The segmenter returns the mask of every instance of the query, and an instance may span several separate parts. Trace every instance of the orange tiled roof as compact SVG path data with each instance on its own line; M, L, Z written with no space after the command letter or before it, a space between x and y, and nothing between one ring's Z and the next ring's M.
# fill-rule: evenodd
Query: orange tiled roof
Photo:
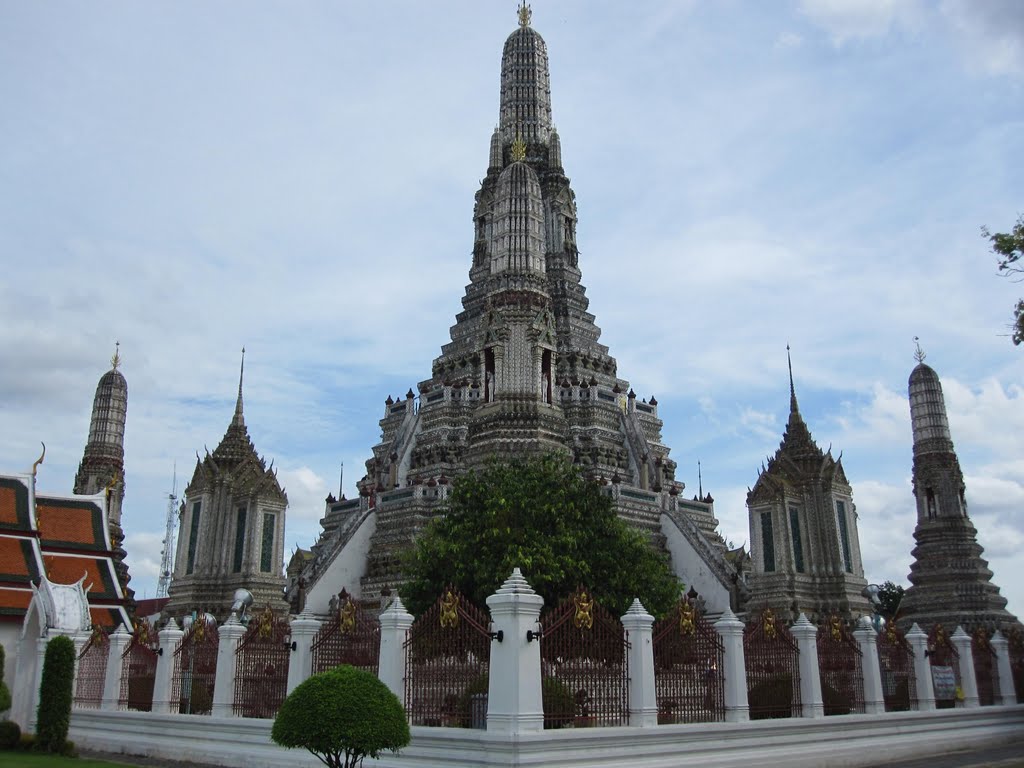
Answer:
M17 617L20 620L26 612L33 595L32 590L5 588L0 588L0 619L9 616Z
M34 552L33 540L8 536L0 536L0 582L13 582L26 584L30 581L37 581L40 575Z
M48 546L55 547L108 551L104 532L104 514L96 502L59 499L50 499L36 496L36 513L44 551Z
M124 623L124 618L120 610L113 608L108 608L90 607L90 615L93 625L107 630L111 630Z
M75 584L85 575L83 587L91 586L88 596L91 602L93 598L104 599L119 599L111 571L109 559L83 556L54 555L43 552L43 560L47 576L51 582L59 584Z
M13 478L0 478L0 529L12 529L26 531L34 530L29 510L28 490L23 483Z

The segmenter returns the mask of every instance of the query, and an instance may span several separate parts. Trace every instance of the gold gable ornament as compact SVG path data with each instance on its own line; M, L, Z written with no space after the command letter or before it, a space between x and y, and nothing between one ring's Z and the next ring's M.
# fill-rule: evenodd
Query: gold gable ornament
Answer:
M440 608L440 625L444 628L453 628L457 626L458 622L458 596L451 590L447 590L441 601Z
M354 631L356 624L356 605L350 596L342 606L339 613L339 630L342 635L346 635Z
M585 590L580 590L574 597L574 602L576 610L574 621L576 628L589 630L592 629L594 621L593 613L594 601Z

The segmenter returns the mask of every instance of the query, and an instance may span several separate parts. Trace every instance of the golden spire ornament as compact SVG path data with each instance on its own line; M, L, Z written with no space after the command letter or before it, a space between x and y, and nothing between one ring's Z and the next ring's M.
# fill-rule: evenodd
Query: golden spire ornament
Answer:
M510 149L510 156L513 163L523 162L526 158L526 154L527 146L521 135L518 127L517 126L516 135Z
M518 18L521 27L525 27L530 25L532 14L531 7L523 0L522 1L518 10Z
M119 366L121 361L119 353L119 340L115 344L115 353L110 362L113 370L117 370Z

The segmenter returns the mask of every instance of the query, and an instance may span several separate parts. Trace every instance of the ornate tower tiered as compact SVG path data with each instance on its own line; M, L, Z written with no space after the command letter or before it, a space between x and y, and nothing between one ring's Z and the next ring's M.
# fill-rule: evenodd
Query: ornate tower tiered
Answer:
M917 510L917 523L914 534L916 543L909 578L911 585L904 596L898 621L901 628L907 629L915 622L926 628L941 622L950 631L959 625L971 632L980 627L1005 629L1017 621L1006 609L1007 600L1001 596L977 538L977 532L969 517L963 475L951 437L941 384L936 372L924 363L925 355L918 346L916 357L918 364L909 377L909 394L913 435L913 488Z
M524 4L519 9L519 27L505 40L501 65L499 121L490 139L488 169L475 198L473 252L462 308L429 378L396 399L386 398L381 438L358 485L361 498L329 503L314 558L304 574L305 583L322 593L356 585L333 582L361 569L358 557L368 557L362 584L363 598L371 600L400 581L400 554L443 503L450 478L495 457L557 451L569 454L587 476L605 485L621 516L650 534L656 546L663 543L664 516L671 516L680 546L699 553L697 569L722 585L732 582L710 501L683 501L668 446L663 445L656 398L639 399L619 373L588 306L578 261L575 196L563 169L560 139L552 120L547 45L531 25L530 8ZM367 552L357 553L364 521L372 513L374 530ZM327 586L317 584L333 569Z
M244 372L244 351L234 415L221 442L214 451L197 461L193 476L185 490L173 577L169 590L170 601L164 610L165 615L180 617L193 611L208 612L223 620L229 615L235 590L243 587L251 592L256 606L269 605L276 610L285 612L283 561L285 515L287 496L279 484L275 473L257 453L249 437L243 414L242 379Z
M123 546L124 534L121 524L122 507L125 493L124 466L124 439L128 393L126 380L120 369L119 342L111 362L111 369L100 377L95 393L88 439L76 476L73 490L75 494L91 495L106 492L108 522L115 566L119 581L130 603L134 593L126 586L130 580Z
M813 620L822 620L835 613L850 619L871 612L867 599L861 594L867 583L864 577L859 541L856 510L852 500L852 490L843 470L842 457L837 460L817 446L799 411L790 363L790 413L785 433L775 456L769 459L747 497L753 572L748 577L750 592L749 605L756 610L768 606L784 619L795 620L802 612Z

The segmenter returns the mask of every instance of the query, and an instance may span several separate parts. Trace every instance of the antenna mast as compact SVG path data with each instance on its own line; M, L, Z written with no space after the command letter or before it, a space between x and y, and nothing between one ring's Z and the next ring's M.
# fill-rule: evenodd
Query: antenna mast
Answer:
M176 485L176 463L175 461L171 493L168 496L165 536L163 540L163 548L161 554L161 564L159 578L156 593L157 598L167 597L172 576L174 551L174 536L176 525L177 506Z

